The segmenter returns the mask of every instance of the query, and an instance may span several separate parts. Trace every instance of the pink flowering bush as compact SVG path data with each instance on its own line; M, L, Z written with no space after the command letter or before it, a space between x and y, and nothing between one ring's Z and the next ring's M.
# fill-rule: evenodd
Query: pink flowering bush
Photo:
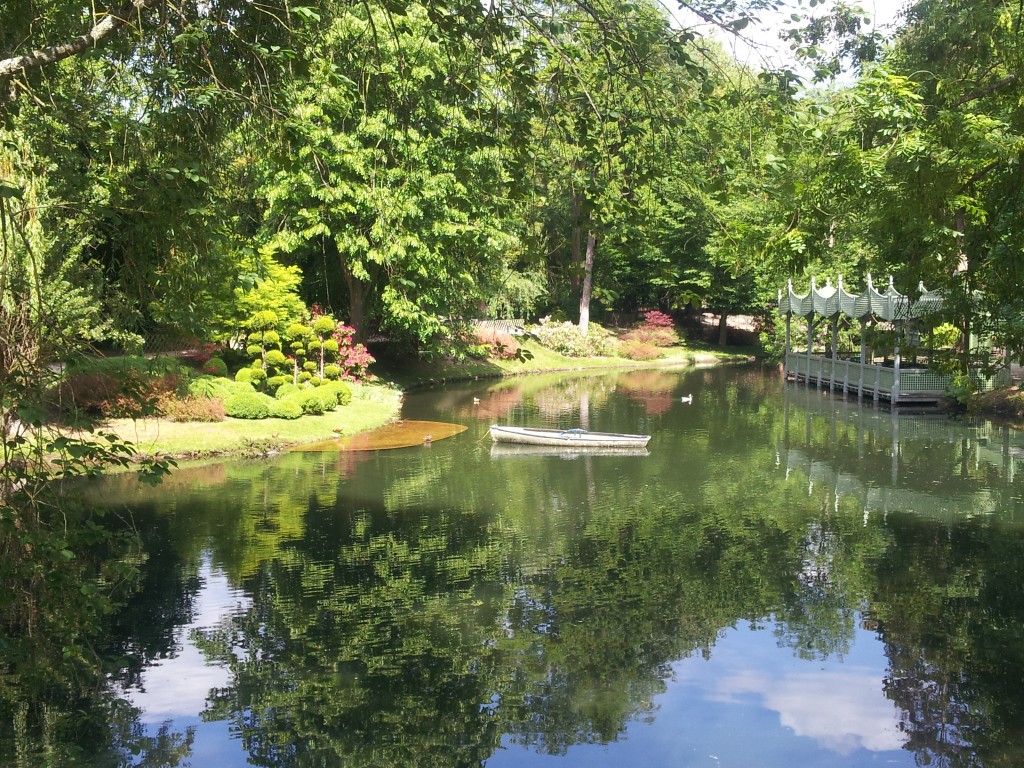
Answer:
M352 342L355 331L351 326L339 323L335 330L333 337L338 344L337 359L337 364L341 369L340 378L350 380L360 380L366 377L369 365L376 361L363 344Z

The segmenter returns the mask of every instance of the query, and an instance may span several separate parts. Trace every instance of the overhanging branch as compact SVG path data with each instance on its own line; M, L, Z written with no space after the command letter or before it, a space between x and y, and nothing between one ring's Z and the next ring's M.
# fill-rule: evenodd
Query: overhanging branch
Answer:
M15 56L0 60L0 82L18 74L41 68L98 46L145 11L166 0L126 0L121 5L113 8L87 32L68 41L50 46L27 54Z

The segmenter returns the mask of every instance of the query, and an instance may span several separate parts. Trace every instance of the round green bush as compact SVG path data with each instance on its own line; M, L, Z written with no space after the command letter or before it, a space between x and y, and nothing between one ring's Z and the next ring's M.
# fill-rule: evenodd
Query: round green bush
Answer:
M319 391L324 392L330 392L335 398L337 405L343 406L347 405L351 402L353 395L352 391L348 384L342 381L331 381L323 385Z
M302 390L298 395L292 395L290 399L294 398L299 404L304 414L321 415L327 410L322 400L318 395L317 390Z
M316 371L319 368L316 362L307 360L309 361L304 362L302 366L303 370L311 373Z
M237 371L235 375L235 382L251 382L253 379L253 368L242 368Z
M322 385L323 381L319 376L314 375L309 379L309 384L315 387L318 387Z
M312 328L314 332L321 336L333 333L336 327L336 322L333 318L323 315L318 317L313 321Z
M275 376L267 378L266 385L268 390L276 393L277 389L288 382L288 378L284 376Z
M258 367L255 365L250 368L251 372L251 380L254 382L264 382L267 378L267 373L262 367Z
M278 399L283 399L300 391L299 387L290 382L279 385L275 392L275 397Z
M270 349L266 354L265 362L269 365L277 367L284 365L287 359L282 351L278 349Z
M322 345L324 350L329 353L334 354L338 352L339 348L339 344L337 340L331 338L324 341Z
M336 380L340 377L341 371L340 366L333 364L329 364L324 366L324 378L331 380Z
M222 377L227 376L228 372L227 366L223 359L218 357L211 357L202 367L202 372L213 376Z
M246 353L251 357L261 357L262 353L262 347L257 344L251 344L246 347Z
M308 371L304 371L299 374L298 378L300 383L305 383L310 381L313 375Z
M266 346L278 346L280 343L280 334L273 330L270 330L263 334L263 341Z
M250 393L243 392L230 395L223 401L226 414L234 418L255 420L267 418L270 413L271 406L275 401L266 395L254 392Z
M329 412L334 410L337 408L338 402L336 394L328 389L322 387L315 390L315 394L322 404L323 412Z
M274 400L270 410L270 417L292 420L300 418L303 414L303 410L302 405L293 398L291 397L281 400Z

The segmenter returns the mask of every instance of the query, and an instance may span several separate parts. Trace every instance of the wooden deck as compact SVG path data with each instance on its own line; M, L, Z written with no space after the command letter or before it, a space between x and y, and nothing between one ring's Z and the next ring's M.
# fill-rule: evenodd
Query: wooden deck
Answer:
M886 366L879 363L855 361L791 351L785 357L784 371L786 379L863 398L870 398L875 402L885 402L891 405L922 406L938 406L945 400L953 377L940 374L927 368ZM973 378L976 386L983 392L1004 384L1000 375L986 379L979 371Z

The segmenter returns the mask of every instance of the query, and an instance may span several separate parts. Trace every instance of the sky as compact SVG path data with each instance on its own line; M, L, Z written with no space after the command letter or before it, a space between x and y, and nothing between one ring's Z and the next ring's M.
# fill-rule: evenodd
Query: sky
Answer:
M760 45L756 51L743 41L707 25L702 25L691 17L689 26L694 26L700 31L718 38L737 60L756 68L775 67L783 65L793 65L788 49L788 43L779 40L778 34L786 29L785 21L792 12L824 12L833 4L828 0L824 0L816 9L809 9L808 1L789 0L789 10L775 14L761 14L761 24L758 28L748 27L744 32L746 36L756 41ZM910 0L859 0L861 7L873 18L876 28L890 35L899 12ZM686 22L685 11L675 15Z

